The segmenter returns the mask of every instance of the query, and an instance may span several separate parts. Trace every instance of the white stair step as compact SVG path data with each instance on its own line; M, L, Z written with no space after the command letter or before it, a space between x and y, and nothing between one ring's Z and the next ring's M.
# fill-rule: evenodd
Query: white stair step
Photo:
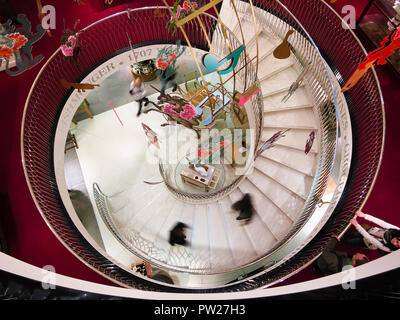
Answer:
M272 178L279 182L283 184L289 189L302 198L305 199L307 198L309 193L312 186L313 180L311 177L267 159L263 157L258 157L255 162L255 167Z
M257 253L253 245L248 236L246 231L239 223L236 219L238 215L231 210L232 202L229 196L217 201L223 214L224 222L226 224L227 234L233 250L234 254L234 262L236 266L243 265L243 261L249 261L257 257Z
M291 110L268 114L264 114L264 127L269 127L267 126L278 124L285 127L289 128L293 126L294 127L299 125L309 127L317 127L317 124L313 110L314 109L294 109L296 110Z
M154 213L151 218L148 219L142 228L138 229L141 234L145 234L149 241L156 243L158 248L160 243L158 242L159 238L158 236L163 226L170 215L172 208L176 207L177 201L172 197L168 193L168 197L164 201L160 203L159 207L154 207Z
M276 95L288 92L289 90L289 86L285 87L281 87L280 89L273 89L272 91L268 91L264 92L263 90L263 98L265 98Z
M188 239L189 245L187 246L175 245L170 247L168 258L168 264L172 266L186 267L188 268L192 265L193 261L193 254L191 253L190 242L192 232L195 210L195 205L185 204L181 212L179 212L179 216L177 213L173 215L174 218L178 216L178 219L174 221L173 217L168 221L170 221L169 227L167 233L168 240L169 238L169 231L174 227L177 222L182 222L189 227L186 231L187 241ZM165 231L162 233L165 234Z
M284 111L300 109L304 109L313 108L313 105L309 104L305 104L307 105L295 105L280 107L268 106L264 105L264 113L271 113Z
M190 267L193 269L206 269L211 267L210 262L210 253L209 230L209 225L207 207L206 205L196 205L192 228L192 232L190 241L189 245L192 252L195 258L192 262Z
M154 197L154 193L158 190L163 190L163 191L157 193L162 194L166 192L162 188L166 186L159 186L156 188L150 188L143 193L138 195L139 196L131 195L129 205L120 210L119 213L122 210L131 215L131 218L128 223L130 224L137 216L146 212L156 203L158 202L158 199Z
M277 239L275 231L270 228L263 221L260 215L257 210L257 200L258 195L252 192L248 192L252 197L254 207L256 211L253 216L249 223L242 225L241 227L246 230L247 234L249 238L256 250L258 255L261 256L265 255L276 243ZM245 181L239 186L239 190L237 189L233 192L230 195L232 202L239 201L248 190L243 190L241 186L247 181ZM237 214L235 218L236 220Z
M310 154L306 155L304 152L293 150L287 151L289 150L278 145L274 146L274 147L263 152L262 156L287 166L305 174L310 176L314 176L315 167L317 163L317 158L314 154Z
M285 136L280 139L276 142L276 145L283 145L295 148L304 152L305 148L306 142L312 130L289 130L284 134ZM278 130L275 128L264 128L262 132L261 140L260 145L267 140L273 136ZM316 135L314 140L313 145L311 150L314 152L318 152L319 145L318 140L318 135Z
M295 105L307 105L312 104L312 100L309 96L304 87L300 87L300 88L296 90L293 94L287 101L283 102L282 103L282 99L286 96L287 92L285 92L267 97L263 99L264 107L264 109L271 109L276 107L278 108L285 107L289 107Z
M274 177L268 174L268 172L263 170L262 168L256 167L255 166L256 171L260 172L262 175L278 184L279 185L289 192L292 196L295 196L304 201L306 200L306 195L304 195L304 192L299 192L295 189L299 189L302 190L305 188L297 188L292 185L298 186L296 185L298 184L294 183L293 183L288 186L288 178L282 174L282 176L280 176L281 172ZM284 206L280 206L279 203L272 198L271 200L285 212ZM266 158L260 157L256 160L267 160ZM290 172L288 167L284 166L280 166ZM303 175L303 177L308 177L305 175ZM301 174L297 172L295 173L299 174ZM291 171L296 172L294 170ZM300 182L301 186L302 182Z
M120 195L108 198L108 201L110 212L116 223L117 221L119 225L124 226L128 224L132 220L135 215L144 210L144 208L150 206L153 201L143 202L138 202L137 199L142 199L142 197L148 198L150 193L151 195L156 190L162 190L160 186L153 186L147 190L141 193L141 197L136 197L131 191L128 197L128 193L124 195Z
M248 177L249 181L253 183L275 206L293 222L297 219L299 213L303 207L305 201L300 197L296 194L291 191L283 185L284 181L282 181L282 184L269 177L256 169L252 175Z
M305 146L301 147L297 146L298 145L293 145L282 142L276 142L275 144L282 147L290 149L292 149L300 151L305 151ZM315 154L319 152L314 148L313 148L308 152Z
M272 54L266 57L260 61L259 66L258 74L258 78L262 81L280 72L289 68L294 64L292 59L291 58L283 59L279 59L275 58Z
M233 258L233 254L230 242L229 243L228 232L224 219L223 213L222 213L219 205L215 202L207 205L208 209L208 220L209 234L211 264L213 269L215 269L222 266L233 265L234 261Z
M272 248L276 241L272 243L271 235L267 232L264 226L260 227L260 225L267 225L269 230L273 233L273 235L276 239L280 240L285 237L287 233L291 228L292 222L284 213L271 203L257 187L247 179L239 186L241 192L251 194L253 199L253 206L257 212L257 216L264 222L262 223L258 223L259 227L256 233L260 239L262 243L265 236L268 235L270 239L269 243L267 247L268 249Z
M271 40L268 36L261 28L261 26L258 26L260 32L261 29L261 32L258 37L258 39L259 61L265 58L266 58L266 54L270 53L274 52L273 51L276 47L277 43ZM253 41L246 49L248 52L250 58L256 56L257 52L257 47L255 42Z
M242 19L241 20L241 24L245 42L242 44L246 45L246 49L248 45L252 40L254 36L255 38L255 31L254 24L246 20ZM239 22L237 23L234 30L233 31L237 38L241 40L242 39L242 35ZM260 33L260 30L257 31Z
M133 199L132 197L138 195L138 193L143 194L151 191L161 187L158 185L149 185L144 183L141 181L134 185L133 185L125 190L117 193L113 195L109 195L107 198L109 203L109 207L112 212L116 213L127 205L131 203Z
M167 214L164 221L156 232L154 236L154 241L159 249L167 253L167 260L170 251L172 247L169 243L169 235L170 231L178 221L180 221L182 210L183 212L184 204L181 202L175 200L174 204L170 210L165 210Z
M196 208L195 205L187 204L185 204L180 216L180 218L175 222L182 222L188 226L188 229L186 229L186 233L187 239L189 243L190 244L192 236L193 228L195 213Z
M265 80L261 81L261 85L263 94L265 95L266 93L275 91L282 88L290 88L290 87L294 81L295 82L299 74L293 67L286 68L288 69L283 70L277 74L274 75Z
M147 206L139 212L130 220L129 224L132 228L134 230L138 231L144 237L149 241L148 234L144 234L144 227L150 219L154 221L154 224L158 224L157 217L161 212L170 197L169 193L162 193L159 197L155 197L153 192L153 197L154 201L151 202L151 205Z

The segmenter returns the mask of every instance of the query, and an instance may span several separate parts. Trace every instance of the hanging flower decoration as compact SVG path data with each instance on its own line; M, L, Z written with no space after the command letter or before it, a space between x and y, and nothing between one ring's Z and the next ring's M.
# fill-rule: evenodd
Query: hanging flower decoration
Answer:
M156 65L157 69L165 70L168 65L168 63L164 62L165 61L161 58L159 58L158 60L157 58Z
M10 19L3 23L0 23L0 64L2 64L4 59L6 65L5 70L8 75L15 76L19 75L25 71L32 68L45 58L43 55L33 56L32 52L33 44L40 40L45 31L40 23L36 28L37 32L33 33L31 29L31 24L25 14L18 14L17 19L18 27L15 26ZM14 58L14 66L10 66L10 60Z
M190 5L188 1L184 1L183 6L179 5L179 3L183 0L176 0L173 7L172 12L173 10L173 14L170 19L167 23L166 27L169 31L171 27L172 26L174 30L172 34L173 35L174 35L177 29L176 22L187 15L191 13L192 9L199 7L198 3L191 1L192 8ZM202 1L203 3L200 4L200 6L204 5L205 1Z
M176 15L177 20L179 20L181 13L182 7L179 5L178 4ZM172 15L170 20L172 24L173 23L175 19L174 15L173 17Z
M169 105L164 106L163 109L164 112L170 115L178 117L185 119L189 121L190 120L197 115L196 109L192 105L188 104L187 104L183 107L183 111L182 111L179 113L174 110L175 106L173 105L167 104Z
M28 39L23 35L17 32L18 33L8 34L4 36L1 36L0 43L0 58L3 58L10 59L13 54L25 45L28 41Z
M65 57L66 56L73 56L75 47L76 45L76 38L74 35L70 35L72 36L69 36L67 41L65 44L61 45L61 50Z
M186 10L188 12L192 9L189 4L188 1L184 1L183 6L184 10ZM197 4L196 2L191 2L191 3L193 7L193 9L196 9L198 5Z
M183 107L184 111L183 110L180 114L180 117L186 119L186 120L190 120L197 115L197 113L196 109L192 105L188 104Z
M167 66L171 64L176 57L176 55L175 53L171 53L167 56L170 57L169 61L167 62L164 61L163 58L158 58L156 64L157 69L165 70L167 67Z

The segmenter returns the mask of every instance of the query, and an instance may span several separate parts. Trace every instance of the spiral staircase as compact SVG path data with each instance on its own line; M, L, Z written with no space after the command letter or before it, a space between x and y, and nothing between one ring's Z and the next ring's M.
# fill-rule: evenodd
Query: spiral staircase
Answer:
M309 17L304 17L304 11L296 1L262 1L256 2L224 1L218 14L233 42L246 45L246 58L258 56L257 62L249 65L246 76L240 77L245 87L256 82L261 90L245 107L250 126L256 132L251 143L252 153L278 131L288 130L274 145L259 156L234 182L211 194L195 195L180 190L169 182L162 167L152 166L140 173L140 180L164 178L164 183L152 185L141 183L126 187L123 192L105 194L98 183L93 184L93 205L106 233L114 238L119 251L124 248L124 262L118 261L112 253L101 249L79 225L79 221L66 193L60 151L67 132L62 126L72 115L63 113L62 108L72 91L54 90L53 110L49 118L38 120L39 96L51 79L57 79L63 71L54 67L64 62L57 51L37 79L27 105L23 134L23 149L27 179L35 200L48 224L63 243L83 261L121 285L145 290L211 292L246 290L273 284L305 267L317 257L330 235L344 232L354 211L362 206L373 184L381 157L383 129L383 114L378 83L373 72L363 79L364 85L356 88L346 96L339 92L349 74L348 63L362 60L363 50L350 30L341 30L327 38L314 24L321 19L317 10L327 10L333 22L338 19L323 2L309 1L303 5L316 9ZM95 44L103 48L91 48L92 41L101 30L115 24L122 35L127 30L138 47L151 43L173 43L182 36L179 32L174 36L164 31L165 21L151 21L157 33L151 36L132 29L123 12L90 27L81 36L89 51L97 52L98 57L83 54L81 62L88 70L99 61L110 59L118 50L129 51L125 38L117 36L112 44ZM176 284L168 285L144 277L132 271L127 261L141 261L149 261L154 268L168 272ZM252 195L255 212L249 223L240 224L230 206L247 193ZM202 21L211 34L212 46L221 58L227 53L223 43L218 19L202 13ZM176 221L182 221L190 227L187 232L188 246L169 246L168 232ZM286 59L276 59L272 54L289 30L296 30L290 39L291 55ZM184 28L193 44L205 51L209 46L194 22ZM333 56L332 37L344 37L338 46L352 44L348 59ZM302 84L287 101L282 101L308 61L313 63ZM54 147L54 157L42 143L34 142L36 130L47 130L46 136ZM151 19L153 8L130 11L132 19ZM39 163L48 156L54 161L54 172L49 172ZM305 144L311 132L315 132L315 140L309 152L305 154ZM79 75L79 70L68 70L69 75L81 81L85 75ZM44 129L44 121L49 121L53 124ZM46 181L43 177L51 175L51 179Z

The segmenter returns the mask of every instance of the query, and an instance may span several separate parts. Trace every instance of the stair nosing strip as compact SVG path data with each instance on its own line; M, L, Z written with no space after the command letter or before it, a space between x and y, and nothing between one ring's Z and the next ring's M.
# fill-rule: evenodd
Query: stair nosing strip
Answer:
M264 108L263 113L267 113L282 112L294 110L309 109L314 107L314 105L310 104L303 104L305 105L300 105L288 107L276 107L276 109L265 109Z
M263 94L263 97L261 98L265 99L272 96L283 93L290 90L290 86L287 87L273 91L269 92L270 93ZM299 87L299 88L303 88L305 85L303 82Z
M303 130L318 131L318 128L313 127L297 126L290 125L286 126L273 125L267 124L269 125L264 125L263 129L273 128L276 129L284 129Z

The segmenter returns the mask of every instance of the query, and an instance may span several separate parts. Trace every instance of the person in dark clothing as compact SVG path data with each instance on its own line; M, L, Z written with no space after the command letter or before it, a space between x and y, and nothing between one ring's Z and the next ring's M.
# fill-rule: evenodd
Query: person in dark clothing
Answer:
M163 96L165 95L165 91L168 83L171 82L173 86L173 92L176 91L178 86L175 80L176 76L176 69L174 66L168 65L165 70L162 71L160 75L160 79L162 86L160 92L160 96L158 97L159 99Z
M240 212L238 218L237 216L236 220L250 220L253 214L253 208L250 194L246 193L242 199L236 202L232 205L232 209Z
M184 229L189 227L187 225L181 222L178 222L170 232L169 242L172 246L175 244L185 245L187 244L186 237Z
M347 253L339 251L334 250L338 242L338 237L332 237L328 242L322 253L314 265L314 270L324 276L330 275L342 271L346 266L350 266L355 267L363 264L369 262L369 259L364 254L360 253L355 253L353 256L349 257Z

